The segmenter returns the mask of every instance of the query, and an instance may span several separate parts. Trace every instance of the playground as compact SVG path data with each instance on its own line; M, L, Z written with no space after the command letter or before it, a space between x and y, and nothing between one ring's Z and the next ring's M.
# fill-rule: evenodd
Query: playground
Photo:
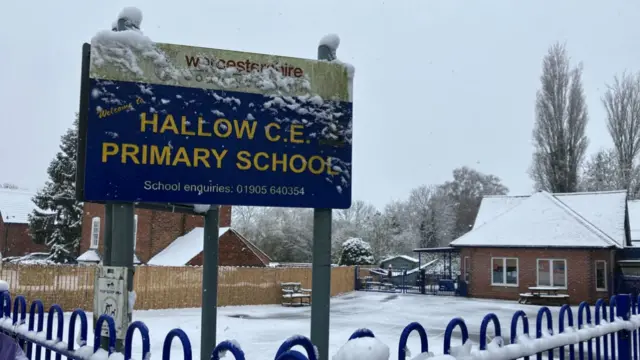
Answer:
M335 354L357 328L370 328L381 341L389 346L393 354L397 353L398 339L405 326L414 321L421 323L427 331L429 338L429 350L437 354L442 353L442 339L447 325L453 317L463 317L469 328L470 339L477 344L479 337L478 331L483 317L491 311L501 319L510 319L515 311L524 310L530 318L534 318L539 307L520 305L515 302L461 298L363 292L352 292L332 299L331 310L330 355ZM218 340L234 340L241 345L247 359L272 360L279 344L292 335L310 335L310 307L290 308L277 305L260 305L256 306L232 306L219 308L217 334ZM134 319L144 322L150 330L151 352L154 357L161 354L164 337L172 328L179 327L188 334L194 350L200 347L200 308L185 309L134 311ZM412 355L420 353L419 337L415 334L407 342ZM173 342L171 359L182 359L182 349L179 342ZM134 359L141 358L141 345L138 335L134 339ZM559 308L551 308L555 318ZM457 347L459 339L453 339L452 345ZM194 352L194 359L199 359L198 354Z

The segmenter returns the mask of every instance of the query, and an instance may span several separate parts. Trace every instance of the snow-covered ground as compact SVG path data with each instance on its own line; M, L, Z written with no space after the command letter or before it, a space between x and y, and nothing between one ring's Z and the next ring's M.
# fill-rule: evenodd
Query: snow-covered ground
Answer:
M490 312L496 313L501 321L504 335L508 335L508 328L513 312L523 309L530 317L532 329L538 307L521 305L514 302L405 294L394 294L363 292L355 292L331 299L331 324L330 355L335 354L357 328L369 328L384 343L390 347L392 358L396 358L399 337L405 326L414 320L420 323L427 329L430 351L438 355L442 353L444 330L453 317L462 317L468 325L472 342L477 343L480 324L484 315ZM240 343L248 359L271 360L280 344L291 335L310 335L310 308L289 308L276 305L260 306L238 306L218 308L217 341L234 340ZM143 321L150 329L152 359L161 358L164 337L172 328L179 327L189 335L194 351L194 360L199 359L200 333L200 309L173 309L166 310L135 311L133 319ZM417 334L412 334L408 346L412 354L419 354L420 347ZM172 359L182 359L182 348L176 338L172 348ZM134 358L140 358L140 341L137 335L134 344ZM553 309L555 321L559 309ZM459 338L451 345L460 345Z

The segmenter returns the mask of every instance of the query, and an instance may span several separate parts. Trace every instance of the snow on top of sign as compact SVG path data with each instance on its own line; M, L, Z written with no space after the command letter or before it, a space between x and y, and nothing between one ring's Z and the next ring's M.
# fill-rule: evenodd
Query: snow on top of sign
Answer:
M91 60L93 65L98 66L102 66L106 63L116 66L120 71L132 73L139 76L145 74L139 65L139 55L154 62L156 74L162 79L175 81L184 75L184 71L177 68L169 61L165 53L157 47L153 41L139 30L128 27L128 29L123 31L104 30L97 33L91 40ZM133 23L137 20L141 21L141 14L139 20L135 16L135 11L126 9L122 11L127 15L134 16Z
M334 59L332 62L340 64L346 68L349 82L349 100L353 102L353 81L355 73L355 67L351 64L342 61L337 58L336 52L339 47L340 43L340 37L336 34L328 34L321 38L318 46L326 46L330 48L332 52Z
M335 52L338 48L340 44L340 39L338 35L336 34L327 34L321 38L320 43L319 41L319 46L327 46L332 50Z
M118 19L125 19L129 21L134 24L138 28L140 27L143 17L142 11L139 9L135 7L126 7L124 8L123 8L118 16Z

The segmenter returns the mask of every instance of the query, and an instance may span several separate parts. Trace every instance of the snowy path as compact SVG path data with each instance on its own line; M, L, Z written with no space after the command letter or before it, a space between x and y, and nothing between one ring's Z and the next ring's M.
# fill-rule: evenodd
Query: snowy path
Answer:
M513 312L523 309L529 316L533 327L538 307L521 305L514 302L420 295L355 292L333 299L331 303L331 328L330 351L332 355L345 343L354 330L364 327L371 329L378 338L390 347L392 358L396 358L399 337L404 327L412 321L417 321L425 327L429 336L430 351L441 354L444 331L450 319L460 316L467 322L472 340L477 343L480 324L484 316L490 312L496 313L500 319L504 335L508 335L508 328ZM238 306L219 308L218 313L218 341L234 339L240 343L249 360L271 360L280 344L289 336L298 334L309 336L310 308L287 308L276 305L259 306ZM199 359L200 309L160 310L136 311L133 319L145 322L150 330L152 359L160 359L164 338L172 328L179 327L189 335L194 351L194 360ZM415 333L409 341L409 348L412 354L420 353L418 337ZM182 360L182 349L178 342L174 341L171 359ZM141 349L137 337L134 341L134 349ZM134 359L141 359L140 352L134 350ZM556 319L557 308L552 310ZM460 344L454 340L454 346Z

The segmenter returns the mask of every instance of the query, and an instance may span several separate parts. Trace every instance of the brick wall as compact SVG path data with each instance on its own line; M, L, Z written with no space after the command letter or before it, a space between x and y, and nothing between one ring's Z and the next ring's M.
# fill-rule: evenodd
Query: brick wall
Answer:
M220 237L219 246L219 266L249 266L262 267L266 265L261 260L243 240L233 231L228 231ZM188 262L188 265L201 266L203 265L203 256L202 252Z
M135 212L138 216L136 247L136 254L141 261L145 263L155 255L164 249L174 240L178 237L185 234L196 227L201 227L205 224L203 216L199 216L177 213L155 211L144 209L136 209ZM105 224L104 219L105 208L104 205L92 203L85 203L84 208L82 231L82 238L80 248L80 253L83 253L90 248L91 238L91 230L92 218L97 216L101 218L101 227L99 245L100 252L102 252L104 239L103 234ZM219 227L229 227L231 224L231 206L222 206L220 210Z
M469 256L469 295L473 297L517 300L520 293L528 292L528 288L537 285L537 259L566 259L567 289L559 292L569 294L572 304L577 304L585 300L593 303L599 298L608 298L609 292L596 291L595 276L595 260L607 260L607 280L608 290L612 289L613 283L613 273L615 257L615 250L607 249L590 250L586 249L536 249L514 248L463 248L461 252L461 260ZM491 284L492 268L491 257L507 257L518 258L518 286L495 286Z
M48 252L49 250L46 245L34 243L28 232L28 224L4 223L0 217L0 252L3 257L16 256L20 256L34 252Z

